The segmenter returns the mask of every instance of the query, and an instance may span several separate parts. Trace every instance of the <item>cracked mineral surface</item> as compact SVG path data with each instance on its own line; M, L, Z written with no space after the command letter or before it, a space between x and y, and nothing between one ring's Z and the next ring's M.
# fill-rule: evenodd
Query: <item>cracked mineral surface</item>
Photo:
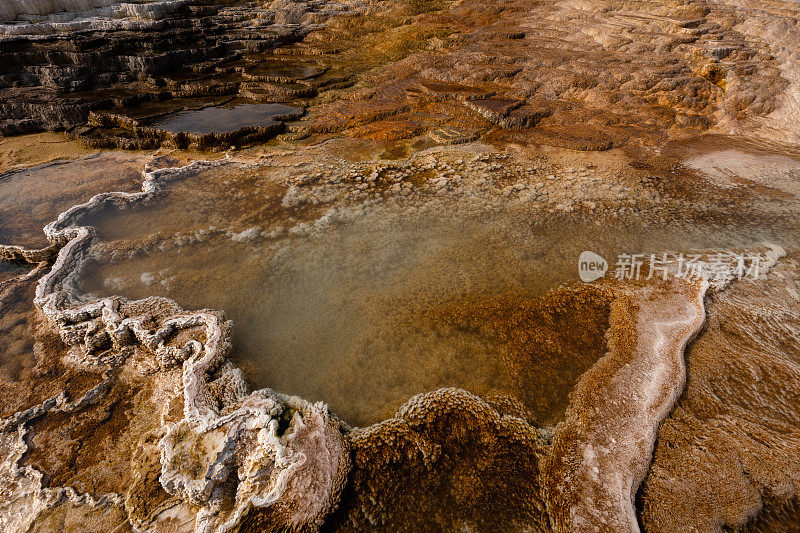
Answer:
M800 526L800 9L796 2L773 0L501 0L6 0L0 7L0 528L10 532L436 531L647 532L796 531Z

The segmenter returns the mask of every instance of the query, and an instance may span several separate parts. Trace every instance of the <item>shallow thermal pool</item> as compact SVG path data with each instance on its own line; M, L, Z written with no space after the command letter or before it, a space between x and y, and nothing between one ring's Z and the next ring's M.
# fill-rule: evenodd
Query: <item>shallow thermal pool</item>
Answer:
M480 394L509 394L523 399L539 423L552 424L560 419L574 381L603 353L603 346L567 347L536 345L537 336L519 337L503 312L537 308L546 292L562 283L578 283L577 258L584 249L599 253L613 265L621 252L652 253L717 248L746 248L764 240L786 244L780 230L762 226L643 224L639 222L587 220L577 216L539 224L525 208L485 214L455 204L426 211L397 207L366 212L354 220L304 237L272 231L278 210L267 199L269 187L258 181L220 186L220 178L209 171L174 184L155 202L139 208L110 208L84 221L98 228L103 250L82 274L82 291L93 296L118 294L134 299L158 294L172 298L187 309L206 308L222 309L234 323L235 360L244 368L252 384L327 402L335 412L352 425L365 425L389 416L412 395L444 386L458 386ZM526 380L524 392L508 361L511 348L528 352L542 371ZM548 333L548 343L559 336L557 331ZM579 317L582 310L564 310ZM535 320L524 327L538 327Z

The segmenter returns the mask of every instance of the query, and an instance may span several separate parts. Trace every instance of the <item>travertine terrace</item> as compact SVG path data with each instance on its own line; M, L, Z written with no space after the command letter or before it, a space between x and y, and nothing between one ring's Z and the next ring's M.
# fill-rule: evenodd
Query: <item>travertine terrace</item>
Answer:
M800 528L800 240L800 7L793 2L732 0L660 1L301 0L9 0L0 11L0 531L560 531L788 531ZM604 274L581 282L578 259L585 250L605 261ZM640 266L625 271L624 254L639 254ZM742 257L738 273L719 266Z

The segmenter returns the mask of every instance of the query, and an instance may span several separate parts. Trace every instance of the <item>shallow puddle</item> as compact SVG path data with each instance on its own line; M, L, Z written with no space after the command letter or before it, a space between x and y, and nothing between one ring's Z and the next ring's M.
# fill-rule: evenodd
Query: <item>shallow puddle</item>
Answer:
M266 81L271 81L280 82L296 80L303 80L315 77L324 72L324 68L317 65L306 64L275 61L260 61L258 65L247 69L245 72L247 76L254 77Z
M107 152L98 155L67 162L40 166L18 171L0 180L0 242L36 247L48 244L41 228L71 206L87 201L95 194L112 190L129 192L141 190L142 171L148 156L119 152Z

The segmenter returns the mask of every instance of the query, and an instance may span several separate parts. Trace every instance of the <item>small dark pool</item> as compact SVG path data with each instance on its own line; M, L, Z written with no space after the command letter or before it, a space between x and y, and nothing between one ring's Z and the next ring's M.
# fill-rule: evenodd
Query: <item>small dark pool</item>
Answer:
M276 81L290 81L299 79L302 80L313 78L325 72L325 68L318 65L304 64L295 64L283 62L263 62L257 66L251 68L246 71L247 75L260 78L274 79Z
M267 103L263 104L242 104L208 107L201 109L180 111L161 118L151 123L152 127L172 132L184 132L201 135L216 133L231 133L246 127L268 127L276 124L283 119L298 117L302 114L302 109L296 107L280 104Z

